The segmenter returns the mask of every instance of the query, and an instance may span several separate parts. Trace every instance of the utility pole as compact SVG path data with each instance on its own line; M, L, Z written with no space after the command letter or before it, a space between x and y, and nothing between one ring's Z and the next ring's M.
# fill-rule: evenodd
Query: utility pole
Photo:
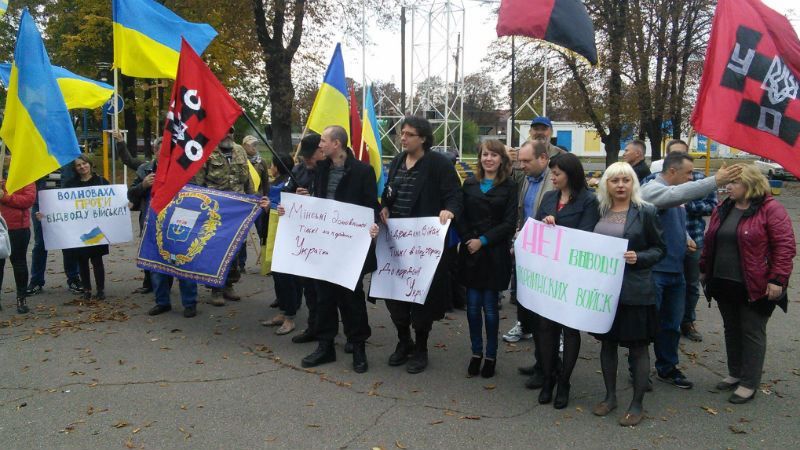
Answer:
M400 113L404 116L406 113L406 95L405 76L406 72L405 65L405 53L406 55L405 46L406 40L405 36L406 24L405 10L405 6L402 6L401 9L401 109Z

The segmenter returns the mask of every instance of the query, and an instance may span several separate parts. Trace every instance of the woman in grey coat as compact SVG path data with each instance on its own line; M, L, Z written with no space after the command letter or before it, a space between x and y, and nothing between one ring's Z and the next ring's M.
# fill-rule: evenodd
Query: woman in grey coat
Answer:
M628 239L628 250L624 255L626 265L615 319L608 333L594 336L602 341L601 354L601 365L606 391L606 398L593 408L593 414L604 417L617 407L616 388L618 353L618 346L628 347L631 357L634 386L634 395L626 414L620 418L619 423L624 426L635 426L642 420L642 400L648 385L649 357L649 345L655 338L658 321L654 288L650 268L664 256L666 249L656 208L641 199L638 179L632 167L627 162L617 162L607 168L598 186L598 196L601 218L594 229L596 233Z

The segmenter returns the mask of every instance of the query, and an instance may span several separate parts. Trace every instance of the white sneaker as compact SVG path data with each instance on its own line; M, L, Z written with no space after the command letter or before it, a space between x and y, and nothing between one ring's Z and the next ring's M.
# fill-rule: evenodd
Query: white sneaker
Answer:
M532 333L523 333L522 327L520 322L516 322L515 326L502 336L503 340L510 343L517 342L523 339L532 339Z

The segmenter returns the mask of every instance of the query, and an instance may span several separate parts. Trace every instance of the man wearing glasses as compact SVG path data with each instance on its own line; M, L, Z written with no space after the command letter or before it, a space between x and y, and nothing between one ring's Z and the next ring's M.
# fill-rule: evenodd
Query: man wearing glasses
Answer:
M430 150L433 144L433 131L430 123L424 117L406 116L400 134L403 151L393 159L389 167L387 183L382 198L381 220L385 223L388 218L410 218L438 216L442 224L454 219L461 211L462 203L458 176L452 163L442 154ZM399 341L394 352L389 359L389 366L398 366L405 364L408 372L414 374L424 371L428 364L427 343L433 321L444 317L450 283L446 265L439 263L424 305L400 301L386 300L386 305L397 331ZM415 342L411 337L411 326L415 331Z

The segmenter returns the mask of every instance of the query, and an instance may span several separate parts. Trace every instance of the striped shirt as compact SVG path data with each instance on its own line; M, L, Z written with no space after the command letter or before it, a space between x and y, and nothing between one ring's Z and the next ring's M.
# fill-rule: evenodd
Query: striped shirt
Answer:
M410 216L413 204L413 192L417 183L418 173L416 166L407 170L405 162L397 171L392 184L396 190L396 198L390 210L391 216L397 218L402 218Z

